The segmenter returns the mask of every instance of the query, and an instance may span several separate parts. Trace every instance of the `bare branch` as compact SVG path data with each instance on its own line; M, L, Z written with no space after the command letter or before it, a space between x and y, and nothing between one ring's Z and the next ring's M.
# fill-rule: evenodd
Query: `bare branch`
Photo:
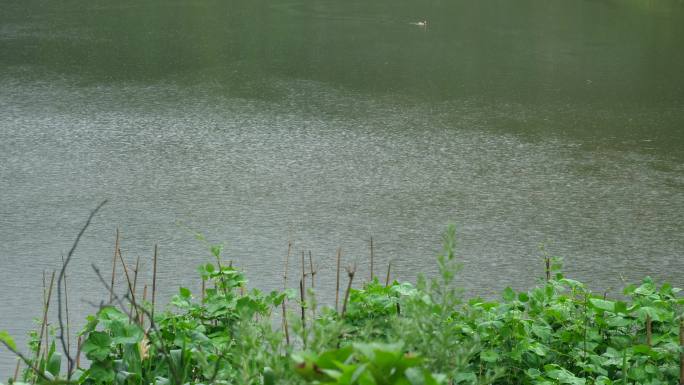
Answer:
M92 219L95 215L108 201L104 200L93 210L90 213L84 225L81 229L73 243L62 266L57 283L58 297L57 295L58 305L58 316L60 331L60 339L62 348L68 361L67 379L70 380L72 374L74 369L74 359L69 353L65 337L63 317L62 314L62 294L61 289L67 267L79 243L82 236L90 224Z

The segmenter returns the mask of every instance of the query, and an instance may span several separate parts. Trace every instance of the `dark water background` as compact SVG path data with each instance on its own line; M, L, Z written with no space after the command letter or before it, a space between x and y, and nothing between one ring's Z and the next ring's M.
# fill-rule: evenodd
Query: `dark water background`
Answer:
M674 0L452 0L448 1L330 0L155 0L79 1L0 0L0 294L0 326L23 341L32 319L40 316L42 272L56 270L91 208L104 198L110 200L86 233L69 269L71 309L78 328L95 303L108 297L91 270L91 262L109 270L116 226L121 227L123 253L130 263L143 256L141 280L149 284L152 246L159 242L161 298L167 299L179 285L200 289L194 266L210 259L203 244L194 240L193 231L201 232L213 242L226 242L226 256L246 271L251 286L267 290L280 287L288 239L295 241L295 251L311 250L319 264L322 299L332 298L335 248L342 246L347 261L358 260L361 277L368 276L368 238L373 234L379 270L392 258L396 277L411 280L420 272L434 273L441 232L449 221L458 225L459 254L465 265L460 281L470 294L494 296L508 285L520 289L535 283L544 273L537 246L541 241L552 254L564 256L567 274L586 282L595 290L617 292L622 285L647 275L684 286L684 2ZM12 374L15 359L0 350L0 379ZM410 23L428 19L427 29Z

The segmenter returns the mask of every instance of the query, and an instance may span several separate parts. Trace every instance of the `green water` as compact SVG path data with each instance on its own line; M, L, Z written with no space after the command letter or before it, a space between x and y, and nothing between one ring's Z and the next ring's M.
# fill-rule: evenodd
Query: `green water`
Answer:
M373 234L380 266L392 258L397 278L414 279L418 271L433 272L440 231L448 221L458 223L460 253L464 262L463 287L477 294L494 295L507 286L527 287L544 273L536 244L544 241L551 252L565 257L567 272L601 290L622 287L621 279L634 280L648 274L684 287L684 113L684 2L671 0L559 1L554 0L350 1L292 0L74 1L0 1L0 292L14 294L0 296L0 328L21 337L40 311L42 273L56 268L91 207L104 198L111 200L87 232L70 267L74 319L94 310L90 302L108 297L92 274L91 262L105 268L110 262L115 226L121 226L127 259L144 256L142 279L149 280L149 256L153 243L160 242L162 297L168 298L179 284L198 289L193 267L208 258L186 227L205 233L211 241L226 241L227 256L245 268L252 286L269 289L281 286L282 263L289 239L295 240L295 251L312 250L319 261L323 301L332 297L334 249L342 245L347 260L357 259L361 276L368 275L368 237ZM13 358L0 351L0 376L13 371ZM413 24L427 19L427 27Z

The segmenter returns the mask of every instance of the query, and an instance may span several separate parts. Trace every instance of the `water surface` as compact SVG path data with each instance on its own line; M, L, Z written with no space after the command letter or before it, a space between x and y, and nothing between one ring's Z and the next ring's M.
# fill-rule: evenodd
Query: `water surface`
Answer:
M141 282L148 282L153 244L159 242L161 298L168 298L179 285L199 290L195 266L210 258L192 232L202 232L210 241L226 243L226 257L245 269L251 286L267 290L280 287L288 240L294 240L296 253L310 250L320 265L319 285L325 298L332 298L335 248L342 246L346 261L359 261L359 277L368 277L368 239L373 235L380 274L392 258L395 277L412 280L419 272L434 273L441 232L450 221L458 225L459 254L465 265L460 281L470 294L494 296L508 285L520 289L535 283L544 273L537 245L543 241L550 252L565 257L566 273L603 292L649 275L682 286L684 239L684 4L680 1L567 1L563 0L351 1L278 0L80 1L0 0L0 272L0 329L8 329L22 344L32 319L40 316L42 274L58 267L91 208L104 199L110 200L85 234L68 272L72 317L80 320L108 295L96 279L90 264L109 270L116 226L122 230L122 250L129 263L142 256ZM15 361L6 351L0 351L0 379L12 374ZM410 24L427 18L427 29Z

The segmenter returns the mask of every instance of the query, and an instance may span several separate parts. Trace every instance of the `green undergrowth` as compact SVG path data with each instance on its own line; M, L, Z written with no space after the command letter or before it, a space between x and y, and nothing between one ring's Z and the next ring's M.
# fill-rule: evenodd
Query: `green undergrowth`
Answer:
M555 264L549 264L549 278L530 290L519 292L506 288L499 300L466 299L454 284L459 268L454 252L454 229L449 227L444 236L444 250L437 258L439 274L431 279L422 277L414 284L404 282L380 283L377 279L351 291L345 311L315 304L315 291L309 290L304 302L295 291L264 293L258 290L244 291L246 280L240 270L220 264L220 247L211 248L217 262L199 267L208 288L203 295L181 287L165 311L154 312L154 323L149 321L153 311L150 302L135 307L126 302L104 307L90 317L82 332L81 365L69 375L65 358L54 341L46 354L30 361L37 371L25 368L17 381L32 383L116 384L121 385L146 384L172 385L191 384L395 384L418 385L447 384L565 384L576 385L679 384L682 299L670 284L657 285L648 278L638 285L626 286L622 299L609 299L591 292L583 283L564 277ZM288 339L280 321L283 302L287 303ZM12 337L0 331L0 340L13 347ZM35 335L27 357L36 357Z

